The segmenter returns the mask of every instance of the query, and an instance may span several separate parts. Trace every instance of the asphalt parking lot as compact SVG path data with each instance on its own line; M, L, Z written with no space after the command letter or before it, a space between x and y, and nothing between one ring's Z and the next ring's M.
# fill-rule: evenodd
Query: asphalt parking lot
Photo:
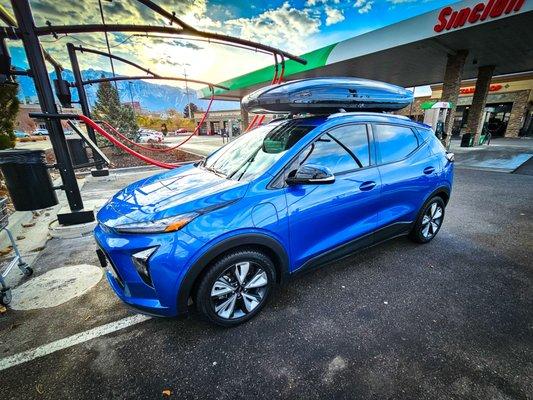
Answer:
M396 239L300 277L275 291L273 299L258 317L243 326L228 330L212 326L195 315L185 320L151 319L0 371L0 398L5 399L58 399L161 398L166 389L172 398L207 398L230 399L242 398L451 399L528 399L533 393L533 308L532 284L533 228L533 176L471 170L457 170L455 187L442 230L434 241L427 245L417 245L404 238ZM97 286L87 293L63 305L44 311L12 311L0 319L0 359L73 334L132 315L112 294L103 279ZM50 265L65 256L73 263L98 264L92 248L92 238L73 239L64 247L54 238L40 256L40 265Z

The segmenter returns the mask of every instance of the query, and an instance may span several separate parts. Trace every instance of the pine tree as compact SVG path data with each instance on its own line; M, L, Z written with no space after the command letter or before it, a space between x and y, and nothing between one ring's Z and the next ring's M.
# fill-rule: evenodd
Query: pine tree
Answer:
M109 82L103 82L99 84L97 92L97 99L93 110L94 116L98 119L105 120L113 126L120 132L132 139L134 139L139 129L133 110L130 106L126 106L121 104L117 89Z
M11 83L0 84L0 149L14 148L16 140L14 133L14 126L20 103L17 97L18 85Z
M186 118L192 118L194 115L194 113L199 111L199 109L197 105L192 102L185 106L183 113L183 116ZM189 114L189 110L190 108L190 112Z

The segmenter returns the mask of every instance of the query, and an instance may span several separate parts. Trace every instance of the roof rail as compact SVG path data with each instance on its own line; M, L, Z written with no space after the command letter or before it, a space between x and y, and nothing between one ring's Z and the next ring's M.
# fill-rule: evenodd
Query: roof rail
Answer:
M356 115L359 116L384 116L407 120L412 121L409 117L402 115L393 114L376 112L339 112L329 115L327 118L329 119L344 116Z

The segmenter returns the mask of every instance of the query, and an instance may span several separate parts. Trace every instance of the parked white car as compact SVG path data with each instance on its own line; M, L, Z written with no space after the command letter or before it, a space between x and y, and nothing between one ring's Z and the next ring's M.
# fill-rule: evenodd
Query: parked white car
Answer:
M158 143L162 142L164 137L162 133L152 130L141 129L143 130L140 130L137 138L137 142L142 143Z
M43 128L37 128L39 129L35 129L32 133L32 135L41 136L45 135L48 136L49 134L48 130Z

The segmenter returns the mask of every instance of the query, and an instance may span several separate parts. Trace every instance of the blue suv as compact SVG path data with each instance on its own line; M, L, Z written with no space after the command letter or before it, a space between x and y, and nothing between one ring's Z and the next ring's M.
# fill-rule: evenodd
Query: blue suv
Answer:
M400 235L409 235L415 242L426 243L433 239L441 227L452 187L453 173L453 155L447 153L430 128L399 116L376 113L357 112L275 121L252 130L221 148L200 162L155 175L130 185L115 195L99 212L95 233L100 261L108 269L107 277L112 288L125 303L143 312L161 316L185 315L192 303L209 320L222 326L233 326L249 320L263 308L275 284L285 281L291 275L332 262L357 250Z

